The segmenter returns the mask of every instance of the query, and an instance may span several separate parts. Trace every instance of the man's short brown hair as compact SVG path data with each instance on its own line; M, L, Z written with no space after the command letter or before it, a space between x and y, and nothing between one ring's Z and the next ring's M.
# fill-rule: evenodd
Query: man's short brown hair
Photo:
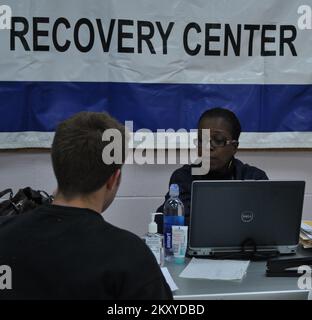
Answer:
M110 176L118 169L123 165L114 163L109 165L104 163L102 157L103 150L110 141L102 141L103 132L108 129L118 129L121 133L122 138L123 162L125 154L124 144L126 141L125 127L107 113L87 112L80 112L59 124L56 131L52 145L52 149L51 153L54 172L58 183L58 190L64 197L71 198L77 196L86 195L96 191L105 185Z

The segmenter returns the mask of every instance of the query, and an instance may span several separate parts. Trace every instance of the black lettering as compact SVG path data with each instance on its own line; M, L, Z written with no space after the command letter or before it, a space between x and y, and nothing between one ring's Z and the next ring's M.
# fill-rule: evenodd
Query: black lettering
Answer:
M134 48L132 47L127 47L123 46L123 39L132 39L133 37L133 33L123 32L123 26L133 26L133 20L128 20L120 19L122 20L118 20L118 52L125 53L134 53Z
M145 41L149 49L152 54L156 54L155 50L150 40L154 35L155 32L154 27L152 23L148 21L139 21L137 22L138 36L138 53L142 53L142 45L143 41ZM143 33L143 28L147 28L149 29L148 33L144 34Z
M11 21L10 40L10 51L15 50L15 38L19 38L23 46L25 51L30 51L30 48L25 37L29 30L29 24L27 19L23 17L12 17ZM23 29L18 31L16 29L16 24L17 24L20 23L23 25Z
M33 20L33 45L34 51L49 51L49 49L50 47L46 45L39 45L38 42L39 37L48 37L49 35L49 31L47 30L39 30L38 27L39 23L49 23L50 19L47 17L34 17Z
M260 25L245 24L244 29L250 31L249 36L248 54L248 56L252 56L253 52L253 45L254 31L259 31L260 29Z
M60 45L57 39L57 37L58 27L62 24L68 29L70 28L70 24L68 20L65 18L58 18L55 22L53 27L52 34L52 39L54 46L58 52L64 52L68 50L70 46L71 42L72 41L66 40L66 41L64 45Z
M49 51L49 46L47 45L39 45L38 42L39 37L48 37L49 33L48 30L39 30L38 27L39 23L49 23L49 18L47 17L34 17L33 20L33 50L36 51Z
M266 31L275 31L276 29L276 25L264 25L262 26L261 39L261 56L276 56L276 51L274 50L265 50L265 44L268 43L273 43L275 42L275 38L273 37L268 37L265 35Z
M293 56L297 56L297 53L295 47L293 43L295 40L297 35L297 31L294 25L281 25L280 28L280 55L283 56L284 56L284 44L287 43ZM288 31L289 31L293 34L289 37L286 37L284 33Z
M167 44L169 36L173 28L174 24L174 22L170 22L166 31L164 32L163 28L162 27L161 22L158 22L157 20L156 25L157 27L161 36L163 43L163 53L164 55L167 54Z
M213 23L206 23L205 28L205 40L206 38L205 45L205 55L220 56L220 50L210 50L210 42L218 42L220 41L220 37L218 36L211 36L210 34L210 30L213 29L221 29L221 24Z
M188 40L188 34L191 29L195 29L197 33L201 33L201 29L199 25L197 23L191 22L193 23L189 23L184 30L183 36L183 40L184 48L185 52L191 56L195 56L196 55L200 52L201 46L200 44L197 44L194 50L189 47Z
M101 19L96 19L97 25L99 32L102 45L103 49L104 52L108 52L110 47L112 36L115 24L115 19L111 19L109 29L107 39L106 41L105 37L102 24L101 21Z
M229 39L230 39L233 50L236 56L239 56L240 54L241 40L241 26L239 23L237 26L237 38L236 42L230 26L229 24L225 24L225 31L224 38L225 36L224 49L224 55L227 56L228 56Z
M92 48L94 44L95 36L95 34L93 26L90 20L89 20L85 18L81 18L83 19L79 19L76 24L74 30L74 41L76 46L78 50L85 53L85 52L89 52ZM88 27L90 35L89 43L87 45L83 46L80 41L79 38L79 31L82 25L86 25Z

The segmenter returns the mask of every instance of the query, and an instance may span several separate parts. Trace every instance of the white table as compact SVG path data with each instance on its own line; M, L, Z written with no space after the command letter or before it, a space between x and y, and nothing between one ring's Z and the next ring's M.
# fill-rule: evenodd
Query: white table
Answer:
M298 277L266 277L265 273L266 269L266 261L256 262L251 262L248 268L246 277L241 281L225 281L213 280L191 279L180 278L179 275L191 259L186 259L185 265L179 265L169 261L165 265L168 269L179 289L174 292L174 299L201 299L205 300L216 299L287 299L307 299L309 291L299 289L297 283ZM299 249L297 257L312 255L312 250L307 250Z

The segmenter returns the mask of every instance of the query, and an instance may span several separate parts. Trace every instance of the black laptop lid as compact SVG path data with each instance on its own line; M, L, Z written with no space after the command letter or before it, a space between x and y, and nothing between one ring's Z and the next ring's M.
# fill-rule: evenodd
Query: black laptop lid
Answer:
M239 247L247 239L252 239L257 246L278 245L294 245L298 244L303 205L305 182L301 181L194 181L192 185L191 217L190 226L190 247L204 248L219 247Z

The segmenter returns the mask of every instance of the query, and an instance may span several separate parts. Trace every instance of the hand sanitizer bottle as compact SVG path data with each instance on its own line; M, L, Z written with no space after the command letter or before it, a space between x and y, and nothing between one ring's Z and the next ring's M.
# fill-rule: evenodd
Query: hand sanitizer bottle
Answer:
M162 266L164 265L164 256L163 241L163 237L162 235L157 233L157 224L154 219L155 219L155 217L156 213L151 213L151 221L149 225L148 226L148 232L143 238L143 239L148 247L150 248L154 255L159 265Z

